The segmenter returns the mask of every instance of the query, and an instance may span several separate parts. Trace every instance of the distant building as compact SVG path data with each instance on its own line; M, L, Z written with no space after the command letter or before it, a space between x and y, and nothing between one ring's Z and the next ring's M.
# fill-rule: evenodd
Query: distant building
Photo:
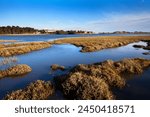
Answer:
M53 30L48 29L44 29L45 33L51 34L55 34L56 32L56 30L51 29Z

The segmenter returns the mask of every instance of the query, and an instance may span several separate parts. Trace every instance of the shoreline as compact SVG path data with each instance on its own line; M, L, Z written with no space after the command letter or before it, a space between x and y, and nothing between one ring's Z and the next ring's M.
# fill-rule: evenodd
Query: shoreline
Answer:
M91 37L77 37L67 38L59 39L51 41L41 42L32 42L24 43L24 42L16 44L12 44L4 45L6 44L1 44L0 53L1 53L0 56L4 56L3 57L16 55L28 53L33 51L42 49L50 47L55 44L57 45L62 44L70 44L74 45L78 47L82 47L81 52L92 52L99 51L105 49L119 47L132 43L145 40L150 40L150 36L95 36ZM5 40L0 40L0 41L4 41Z
M0 34L0 36L31 36L34 35L32 36L37 35L50 35L48 34Z
M145 35L143 36L147 35L145 36L150 36L150 34L144 33L146 34L116 34L110 33L100 34L96 33L90 34L83 34L85 33L81 34L83 33L79 34L32 34L29 33L25 34L0 34L0 36L30 36L34 35L32 36L36 35L34 36L38 35L96 35L101 36L99 35L104 36L110 36L108 35L113 36L122 36L120 35L127 36L131 36L129 35L134 36L140 36ZM94 36L94 37L95 37L96 36Z
M150 36L94 36L92 37L79 37L67 38L55 40L51 43L54 44L68 44L66 43L72 44L78 47L82 47L81 52L92 52L99 51L105 49L117 47L119 47L132 43L144 40L150 40Z
M32 34L29 33L25 34L0 34L0 36L19 36L26 35L24 36L29 35L29 36L32 35L94 35L92 34L83 34L85 33L81 34L83 33L75 34L45 34L47 33L43 34ZM97 35L96 33L95 35Z

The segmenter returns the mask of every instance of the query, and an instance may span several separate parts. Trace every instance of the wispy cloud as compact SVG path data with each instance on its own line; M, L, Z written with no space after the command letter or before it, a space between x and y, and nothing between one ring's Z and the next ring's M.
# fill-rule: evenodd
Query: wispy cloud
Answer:
M113 31L120 30L135 31L135 30L140 31L150 31L150 13L143 13L139 14L122 14L116 15L118 14L112 14L106 15L107 17L97 20L88 22L85 27L86 28L89 30L93 30L92 29L97 32Z

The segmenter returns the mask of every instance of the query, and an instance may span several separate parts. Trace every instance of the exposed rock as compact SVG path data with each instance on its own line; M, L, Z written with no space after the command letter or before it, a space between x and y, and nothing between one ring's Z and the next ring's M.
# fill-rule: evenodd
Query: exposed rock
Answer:
M46 82L41 80L37 80L36 82L32 83L24 89L19 89L21 90L13 91L12 93L5 95L7 96L3 99L10 100L41 100L48 99L48 97L54 93L54 88L50 81Z
M150 41L148 40L144 40L142 41L147 42L147 46L139 45L135 45L132 47L139 48L143 48L145 50L150 50ZM145 56L147 54L146 52Z
M146 46L140 45L133 45L134 48L144 48Z
M149 50L150 50L150 46L147 46L142 49Z
M150 55L150 52L144 52L143 55Z
M53 71L60 70L65 70L65 67L63 66L61 66L57 64L53 64L52 66L51 64L51 68Z
M70 73L66 75L60 76L59 77L61 80L63 77L63 81L61 82L63 91L65 95L71 99L114 99L115 96L113 96L111 89L111 87L116 87L121 88L125 86L125 79L123 78L123 74L138 74L142 73L145 68L150 67L150 60L149 60L138 58L134 59L125 59L121 61L115 62L114 62L110 60L100 63L98 63L90 65L81 65L83 64L78 65L72 69Z
M20 64L9 68L5 70L0 70L0 78L12 76L16 76L23 75L32 71L32 70L28 65L22 64Z

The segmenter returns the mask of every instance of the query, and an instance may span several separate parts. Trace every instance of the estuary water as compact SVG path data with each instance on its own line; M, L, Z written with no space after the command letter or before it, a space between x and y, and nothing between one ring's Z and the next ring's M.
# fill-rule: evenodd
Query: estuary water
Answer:
M14 36L10 35L0 35L0 40L3 39L11 40L26 41L49 41L57 39L65 38L74 37L86 37L91 36L89 37L94 36L143 36L150 35L150 34L73 34L67 35L69 34L60 35L53 34L49 35L12 35Z
M32 69L32 72L24 76L16 77L9 77L1 79L0 80L0 99L4 99L2 98L9 92L26 87L29 84L37 80L52 80L54 76L61 74L63 74L64 73L59 71L57 72L51 72L50 67L52 64L57 64L65 66L66 68L70 68L78 64L90 64L98 62L102 62L109 59L116 61L121 60L125 58L143 58L150 59L150 55L145 55L141 54L148 51L141 49L137 49L132 46L135 44L141 44L145 45L147 43L141 42L137 42L139 43L134 43L124 46L116 48L106 49L99 51L95 52L81 53L80 50L82 48L69 44L57 45L53 45L52 47L37 51L36 51L22 55L15 56L19 59L18 63L21 64L25 64L29 65ZM130 76L127 81L127 86L123 89L115 91L116 97L118 99L150 99L150 76L150 69L146 69L144 73L140 75ZM60 91L56 91L56 94L49 99L65 99ZM14 40L16 38L10 37ZM0 57L1 60L3 58L1 57Z

